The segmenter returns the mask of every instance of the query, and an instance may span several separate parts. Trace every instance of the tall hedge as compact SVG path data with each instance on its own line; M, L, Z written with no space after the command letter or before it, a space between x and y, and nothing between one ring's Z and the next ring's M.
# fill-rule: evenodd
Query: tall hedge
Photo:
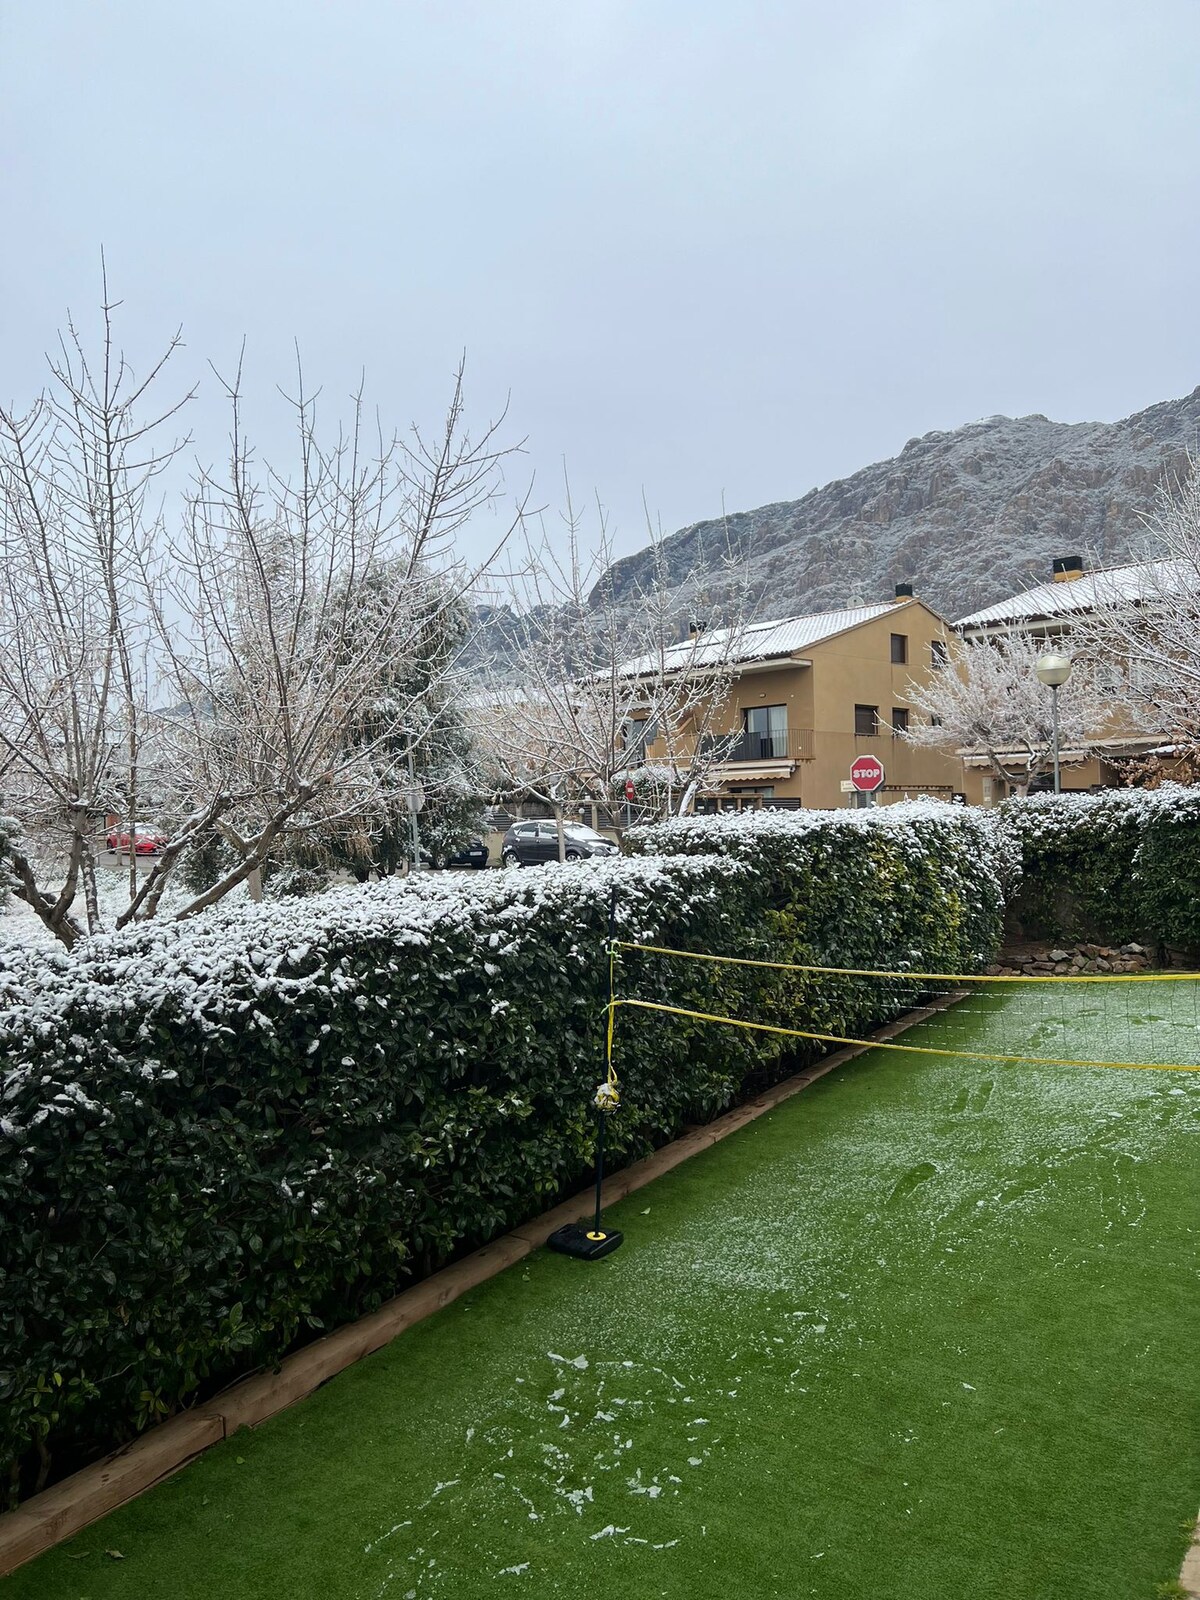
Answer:
M609 892L616 890L619 934L643 942L738 954L800 953L832 963L969 966L990 957L998 928L999 900L986 829L955 807L884 810L869 821L802 815L746 824L679 823L637 841L638 859L465 877L427 877L246 909L88 942L72 955L9 952L0 968L0 1456L21 1493L58 1468L105 1449L320 1330L359 1314L453 1254L533 1214L587 1172L591 1154L590 1091L600 1075ZM779 1043L743 1033L625 1011L617 1035L625 1103L612 1131L616 1160L630 1159L732 1102L752 1074L779 1074L788 1064ZM865 1026L869 1004L787 988L768 975L628 953L620 964L623 991L703 1010L769 1011Z
M1200 949L1200 789L1166 783L1155 790L1121 789L1090 795L1039 795L1007 802L997 810L1000 828L1021 860L1021 883L1008 911L1011 931L1035 937L1066 939L1090 938L1111 942L1137 940L1192 951Z
M775 812L770 810L681 818L630 832L626 847L657 856L711 854L738 862L755 877L764 920L748 931L749 942L786 952L781 959L837 966L912 967L988 960L1000 938L1007 853L991 813L937 802L916 802L868 810Z
M755 812L684 818L631 834L628 848L667 854L716 854L752 872L758 888L758 910L740 952L760 959L817 966L876 968L895 972L971 971L993 958L1002 936L1004 845L989 814L931 801L864 811ZM855 1038L914 1003L925 989L923 983L716 968L697 975L691 962L660 960L678 982L689 978L708 990L710 1011ZM750 1035L740 1047L726 1034L726 1048L752 1050L762 1064L817 1058L827 1048Z

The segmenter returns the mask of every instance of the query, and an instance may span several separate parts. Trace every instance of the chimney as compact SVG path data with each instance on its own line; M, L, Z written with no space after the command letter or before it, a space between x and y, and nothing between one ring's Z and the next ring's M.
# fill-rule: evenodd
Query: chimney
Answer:
M1076 580L1084 577L1084 564L1081 556L1067 556L1052 559L1052 574L1054 583L1062 583Z
M911 582L897 582L894 588L895 601L898 602L913 598L913 586Z
M699 621L691 619L688 624L688 638L695 639L702 633L702 627Z

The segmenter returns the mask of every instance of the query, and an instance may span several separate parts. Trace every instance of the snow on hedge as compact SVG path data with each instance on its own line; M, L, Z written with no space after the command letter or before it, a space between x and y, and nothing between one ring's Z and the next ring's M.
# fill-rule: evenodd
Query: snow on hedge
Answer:
M1085 937L1111 942L1139 939L1191 950L1200 948L1200 788L1166 783L1153 790L1126 788L1090 794L1041 794L1005 802L996 812L1002 841L1022 861L1023 883L1013 902L1013 923L1033 935L1066 939Z
M1005 802L997 811L1006 830L1020 839L1049 839L1069 832L1108 830L1130 826L1143 828L1152 822L1194 827L1200 820L1200 788L1168 782L1154 789L1131 788L1109 789L1094 793L1041 793Z
M566 972L603 961L603 944L595 935L614 895L620 937L648 941L660 937L665 921L686 902L694 911L718 905L726 888L748 870L730 857L701 856L690 858L607 858L584 866L551 864L537 872L425 874L333 889L320 895L219 909L181 923L154 921L88 940L75 956L35 947L7 949L0 956L0 1045L7 1053L0 1105L12 1100L27 1073L47 1070L47 1052L71 1053L60 1025L67 1004L84 1005L102 1030L110 1020L131 1023L136 1040L151 1041L161 1015L188 1022L202 1035L220 1034L236 1019L255 1027L269 999L295 1009L310 997L370 989L370 971L348 975L352 951L382 948L407 955L398 968L415 982L421 962L434 961L444 984L478 971L500 979L505 964L551 928L567 927L567 936L553 941L555 962ZM23 1055L37 1063L19 1067Z
M834 965L872 964L885 968L918 968L923 964L953 962L957 971L990 959L998 943L1006 891L1019 873L1018 855L990 812L933 800L919 800L880 807L829 811L768 809L679 818L630 833L633 850L720 853L761 869L770 861L781 891L788 880L803 884L809 912L809 956Z
M0 1468L31 1483L45 1448L110 1448L213 1386L278 1357L298 1340L369 1310L412 1278L538 1211L586 1177L593 1143L592 1091L603 1070L610 896L623 939L695 951L954 971L987 958L998 927L998 886L987 823L936 803L855 815L796 813L680 821L638 834L634 856L505 873L432 875L211 913L85 940L72 954L12 949L0 953L0 1215ZM821 1052L822 1046L626 1009L616 1030L623 1105L609 1132L614 1162L630 1160ZM905 986L834 981L623 951L619 992L672 1005L856 1036L904 1003Z

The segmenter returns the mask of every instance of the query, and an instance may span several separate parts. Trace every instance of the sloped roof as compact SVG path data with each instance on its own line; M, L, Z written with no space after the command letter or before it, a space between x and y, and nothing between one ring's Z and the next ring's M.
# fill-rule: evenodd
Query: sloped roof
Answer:
M1101 569L1069 581L1047 581L960 619L954 624L957 629L983 628L991 625L1039 620L1082 613L1123 603L1136 602L1195 587L1195 574L1187 579L1179 562L1170 559L1127 564Z
M733 662L746 662L796 656L817 643L889 612L898 612L906 601L861 606L842 610L761 622L738 629L715 629L707 631L696 640L686 640L664 652L663 662L667 670ZM648 656L625 662L621 670L629 676L653 670L656 665Z

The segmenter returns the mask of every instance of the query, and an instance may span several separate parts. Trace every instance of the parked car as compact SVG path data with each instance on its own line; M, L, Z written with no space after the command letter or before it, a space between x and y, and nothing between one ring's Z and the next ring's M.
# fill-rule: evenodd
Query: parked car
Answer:
M133 831L132 836L127 828L114 828L109 830L106 836L106 846L110 850L129 854L132 845L133 852L139 855L154 855L167 841L167 836L152 828L138 825Z
M436 868L467 868L479 870L486 869L489 864L489 852L485 843L479 838L475 838L460 846L454 853L448 855L438 852L431 852L428 857L428 864Z
M507 867L533 865L558 859L558 828L553 818L516 822L505 833L501 850L502 864ZM573 861L594 857L619 854L618 846L593 829L577 823L567 822L563 827L566 860Z

